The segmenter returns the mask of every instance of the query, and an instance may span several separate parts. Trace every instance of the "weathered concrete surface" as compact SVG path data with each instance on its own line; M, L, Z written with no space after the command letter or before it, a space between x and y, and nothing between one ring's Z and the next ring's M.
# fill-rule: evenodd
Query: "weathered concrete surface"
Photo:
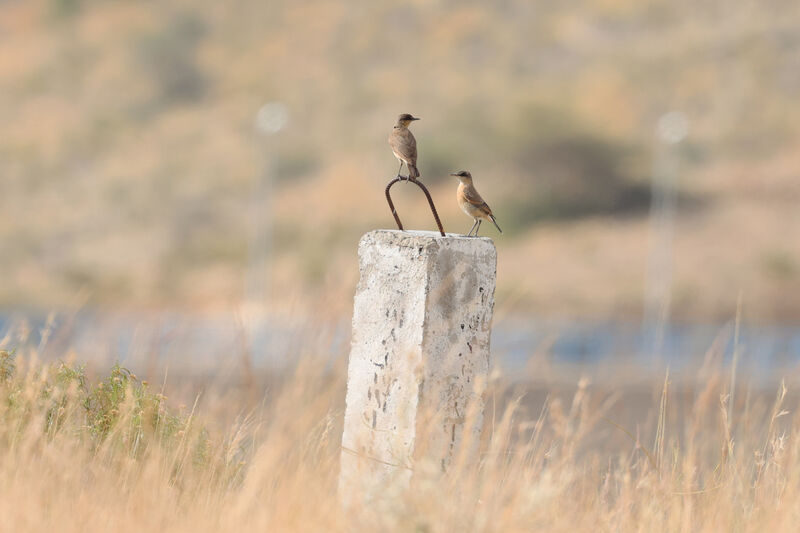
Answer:
M489 372L490 334L496 274L496 251L492 239L412 231L378 230L365 234L359 243L360 279L355 298L339 485L343 498L350 499L357 494L371 500L374 491L407 485L420 455L445 470L457 453L466 431L472 432L471 444L477 443L482 421L482 388ZM468 408L474 416L466 423Z

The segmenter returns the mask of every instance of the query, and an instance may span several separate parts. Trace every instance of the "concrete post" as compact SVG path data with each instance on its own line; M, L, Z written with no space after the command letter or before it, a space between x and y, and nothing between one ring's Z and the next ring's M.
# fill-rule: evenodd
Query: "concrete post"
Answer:
M355 296L339 486L341 496L347 501L373 499L375 491L407 486L421 452L443 470L451 463L463 439L476 446L481 429L483 403L481 387L489 376L490 334L496 274L496 250L491 239L448 235L444 238L434 232L378 230L363 235L359 245L360 279ZM477 414L469 424L465 424L468 409ZM415 442L418 435L425 442Z

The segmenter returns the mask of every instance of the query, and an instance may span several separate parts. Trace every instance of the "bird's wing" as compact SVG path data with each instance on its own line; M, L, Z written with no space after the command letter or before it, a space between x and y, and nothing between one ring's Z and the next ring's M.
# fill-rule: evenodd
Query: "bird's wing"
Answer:
M468 203L469 203L485 212L487 215L491 215L492 211L488 205L483 199L474 187L464 187L464 197Z
M412 164L416 164L417 154L416 141L413 135L409 130L404 128L402 129L394 130L389 139L390 145L395 153L399 155L403 159L412 162Z

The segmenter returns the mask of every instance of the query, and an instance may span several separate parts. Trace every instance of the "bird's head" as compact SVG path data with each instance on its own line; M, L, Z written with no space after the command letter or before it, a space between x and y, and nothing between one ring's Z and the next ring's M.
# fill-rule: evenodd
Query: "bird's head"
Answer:
M397 121L397 125L407 127L412 122L420 119L412 115L407 113L399 114Z
M449 174L452 176L456 177L460 182L465 183L472 183L472 177L469 171L462 170Z

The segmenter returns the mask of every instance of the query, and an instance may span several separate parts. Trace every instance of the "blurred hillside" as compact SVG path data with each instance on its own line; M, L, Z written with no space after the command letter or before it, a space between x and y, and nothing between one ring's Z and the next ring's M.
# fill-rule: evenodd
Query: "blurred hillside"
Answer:
M419 143L419 168L437 200L446 230L466 232L472 222L456 209L451 170L468 168L507 234L484 228L500 249L498 297L506 309L586 316L640 315L649 249L650 178L659 154L668 154L678 171L672 306L675 315L689 319L731 317L740 291L750 319L768 321L800 321L800 4L792 1L726 2L591 0L560 2L366 2L361 5L322 1L194 1L6 0L0 8L0 306L58 308L86 297L92 304L131 307L224 306L242 299L256 205L271 206L273 238L270 284L276 302L328 302L333 313L348 308L356 277L357 238L371 228L393 226L382 189L398 168L385 140L398 112L410 112L424 119L412 127ZM254 130L255 113L269 100L287 104L291 120L283 133L269 137ZM433 228L422 197L399 184L396 200L407 227ZM688 139L674 147L663 146L654 133L660 116L675 109L689 119ZM270 189L258 184L264 174L276 177Z

